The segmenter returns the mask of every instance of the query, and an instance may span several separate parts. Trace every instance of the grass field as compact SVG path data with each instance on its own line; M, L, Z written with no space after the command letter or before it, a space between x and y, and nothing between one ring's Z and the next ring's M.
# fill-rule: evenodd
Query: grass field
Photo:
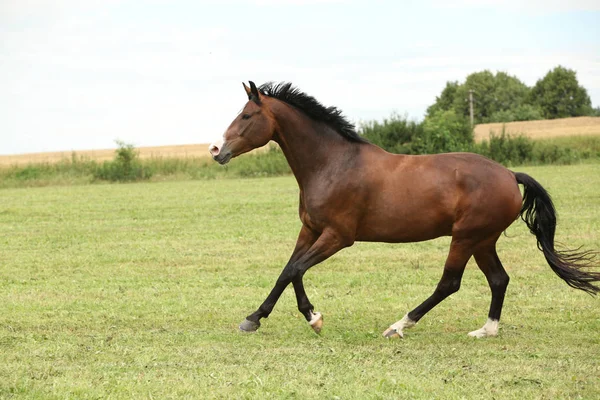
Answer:
M476 125L474 132L475 140L480 141L488 139L491 131L498 135L502 132L503 126L508 134L523 134L533 139L542 139L559 137L600 135L600 117L575 117L568 118L549 120L512 122L508 123L493 123Z
M292 288L287 289L273 313L256 334L239 333L236 326L263 301L291 252L299 226L297 215L297 187L293 177L30 188L0 189L0 398L68 399L269 398L369 399L382 398L448 399L471 398L499 399L600 398L600 301L568 287L548 267L523 222L515 223L500 240L499 254L511 277L499 337L480 341L465 335L485 322L490 296L483 274L470 262L460 291L429 313L403 340L389 341L381 337L382 331L429 295L440 277L449 239L445 238L423 243L393 245L360 243L316 267L306 275L307 293L318 311L323 312L325 324L321 336L315 335L297 311ZM553 194L559 213L558 240L573 246L600 249L600 163L563 167L531 167L519 169L533 175Z

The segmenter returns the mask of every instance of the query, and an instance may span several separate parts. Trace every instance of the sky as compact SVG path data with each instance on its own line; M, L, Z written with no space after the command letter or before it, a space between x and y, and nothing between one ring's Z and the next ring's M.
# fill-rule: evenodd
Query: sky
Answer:
M594 107L600 106L600 1L559 0L359 1L329 0L179 0L0 0L0 155L39 152L115 148L115 139L142 146L208 143L220 137L247 100L241 81L289 81L327 106L338 106L352 122L382 119L397 113L419 121L448 81L463 81L468 74L486 69L507 72L531 86L558 64L576 70L579 83L587 89Z

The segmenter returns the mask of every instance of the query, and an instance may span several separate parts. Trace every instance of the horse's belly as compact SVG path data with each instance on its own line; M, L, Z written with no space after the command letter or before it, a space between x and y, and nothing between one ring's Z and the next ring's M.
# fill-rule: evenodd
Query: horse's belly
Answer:
M438 237L451 235L453 221L440 215L415 215L398 217L390 216L379 218L365 218L357 229L356 241L385 242L394 243L423 241L433 239Z

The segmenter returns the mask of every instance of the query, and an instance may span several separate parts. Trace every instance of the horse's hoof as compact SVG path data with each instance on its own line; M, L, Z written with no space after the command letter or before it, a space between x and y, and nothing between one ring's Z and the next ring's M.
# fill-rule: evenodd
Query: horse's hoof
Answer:
M399 332L394 328L389 327L385 332L384 330L383 336L388 339L399 338L403 338L403 336L401 332Z
M313 330L318 334L321 332L323 324L323 318L321 313L318 312L313 314L310 322L309 322Z
M244 332L253 332L257 331L260 326L260 322L256 322L246 319L239 325L239 329Z

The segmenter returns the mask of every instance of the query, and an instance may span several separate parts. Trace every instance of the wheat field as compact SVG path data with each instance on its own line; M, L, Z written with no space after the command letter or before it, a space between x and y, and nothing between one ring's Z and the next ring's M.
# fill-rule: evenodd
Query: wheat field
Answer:
M46 152L38 153L32 153L13 155L0 155L0 166L19 165L34 163L51 163L58 162L64 159L70 159L74 153L78 157L99 161L103 161L113 159L115 154L115 149L108 149L73 151ZM139 147L135 149L139 152L140 158L164 157L174 158L197 157L204 157L209 155L208 148L209 144L191 144L187 145L177 145L146 147Z
M524 121L505 123L493 123L476 125L474 132L476 142L488 139L491 131L500 134L504 125L505 131L509 134L524 134L533 139L551 138L569 136L577 136L600 135L600 117L575 117L571 118L567 118L551 120Z

